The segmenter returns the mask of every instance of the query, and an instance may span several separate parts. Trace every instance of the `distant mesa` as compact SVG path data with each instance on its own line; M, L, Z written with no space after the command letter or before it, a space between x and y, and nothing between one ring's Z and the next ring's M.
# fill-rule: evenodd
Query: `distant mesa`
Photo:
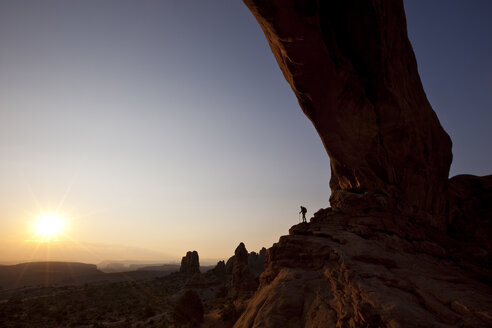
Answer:
M31 262L14 265L4 266L0 266L0 286L7 289L28 286L35 286L40 285L44 286L59 285L74 285L101 280L104 280L105 274L101 271L97 269L96 265L73 262Z
M48 261L46 262L30 262L13 265L0 265L0 287L7 289L13 289L26 287L49 286L60 286L79 285L89 283L132 281L148 279L165 276L178 269L178 265L172 265L169 267L164 266L165 270L145 270L114 272L106 273L100 270L93 264L89 264L74 262L64 262Z

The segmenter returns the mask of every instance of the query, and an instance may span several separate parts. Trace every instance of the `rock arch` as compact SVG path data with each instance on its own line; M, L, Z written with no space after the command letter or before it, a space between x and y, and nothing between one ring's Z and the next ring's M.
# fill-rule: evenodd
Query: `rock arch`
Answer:
M244 0L263 30L282 72L296 95L302 109L314 125L330 158L332 175L330 183L332 194L330 201L333 208L363 208L376 205L375 198L384 203L386 208L392 207L421 213L432 226L444 229L444 219L438 219L445 211L445 193L452 156L451 141L428 102L418 74L416 60L408 38L402 0L376 1L346 0L342 1Z

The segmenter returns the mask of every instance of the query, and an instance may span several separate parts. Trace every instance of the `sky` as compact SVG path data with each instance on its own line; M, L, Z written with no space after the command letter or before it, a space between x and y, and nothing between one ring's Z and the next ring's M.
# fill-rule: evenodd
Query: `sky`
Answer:
M0 0L0 263L14 263L35 260L59 260L98 263L104 260L178 261L188 250L198 250L202 264L209 264L232 255L240 241L251 251L270 246L298 222L299 204L308 207L308 217L318 210L329 206L329 159L313 126L300 110L294 95L282 76L260 27L240 0L144 0ZM406 0L407 25L426 93L443 126L453 140L454 159L450 175L465 173L484 175L491 173L492 71L492 26L489 19L492 13L492 1ZM63 218L63 232L46 243L35 231L35 222L42 214L56 213Z

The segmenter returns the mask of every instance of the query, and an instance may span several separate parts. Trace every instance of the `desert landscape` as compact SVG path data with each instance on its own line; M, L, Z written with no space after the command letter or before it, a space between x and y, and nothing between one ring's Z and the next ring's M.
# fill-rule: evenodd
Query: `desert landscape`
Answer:
M0 266L0 327L179 327L186 326L231 327L245 308L245 301L257 289L259 276L263 271L266 249L248 253L242 242L227 262L222 261L212 268L200 266L198 253L194 251L187 252L177 270L173 272L155 270L149 271L144 270L105 274L93 265L77 263L28 263L18 266Z
M220 170L211 165L195 179L206 186L192 206L172 208L166 237L172 249L185 242L191 243L179 264L169 262L129 264L105 261L100 265L62 261L39 261L0 266L0 327L211 327L215 328L348 327L356 328L383 327L441 327L492 328L492 175L450 174L453 160L452 141L431 105L421 80L416 56L409 38L403 0L352 1L243 0L261 29L278 66L303 112L315 129L330 163L329 202L300 222L306 211L302 204L298 221L272 245L248 246L239 239L234 241L236 249L227 249L227 256L213 265L201 265L198 244L223 252L232 235L250 236L272 231L267 219L259 222L248 210L263 206L255 199L229 212L227 206L241 199L249 199L241 188L221 188L224 210L206 202L215 183L199 179ZM56 243L62 234L61 217L45 216L36 221L40 243ZM132 240L151 239L157 220L130 219L142 223L128 228ZM188 218L182 214L194 206L204 209L198 219L187 226L180 226ZM103 234L108 240L129 224L121 219L111 223L119 228ZM195 188L175 184L171 191L191 197ZM208 149L194 148L204 162L211 156L213 147L211 142ZM245 155L237 171L257 165ZM480 149L490 154L490 133ZM276 175L288 162L274 161ZM253 196L263 198L264 187L257 187ZM249 221L253 222L237 229L233 221ZM137 239L139 229L147 229L149 234ZM215 226L215 217L227 217ZM227 241L220 242L219 229ZM196 121L205 119L196 113ZM282 113L274 121L281 121Z

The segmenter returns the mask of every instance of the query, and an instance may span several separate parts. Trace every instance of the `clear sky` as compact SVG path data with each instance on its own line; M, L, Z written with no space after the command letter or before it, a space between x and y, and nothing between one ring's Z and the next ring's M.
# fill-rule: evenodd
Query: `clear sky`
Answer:
M329 160L312 125L299 108L271 53L261 30L252 16L240 0L168 0L164 1L92 0L0 0L0 263L36 260L70 260L97 263L106 259L177 260L188 250L198 250L203 263L229 257L242 240L250 251L269 247L298 220L299 205L306 205L309 214L329 205ZM468 173L483 175L491 173L492 71L492 50L492 1L406 0L407 22L426 92L444 127L453 139L454 162L450 174ZM63 232L49 242L41 242L33 227L41 213L57 213L65 218Z

